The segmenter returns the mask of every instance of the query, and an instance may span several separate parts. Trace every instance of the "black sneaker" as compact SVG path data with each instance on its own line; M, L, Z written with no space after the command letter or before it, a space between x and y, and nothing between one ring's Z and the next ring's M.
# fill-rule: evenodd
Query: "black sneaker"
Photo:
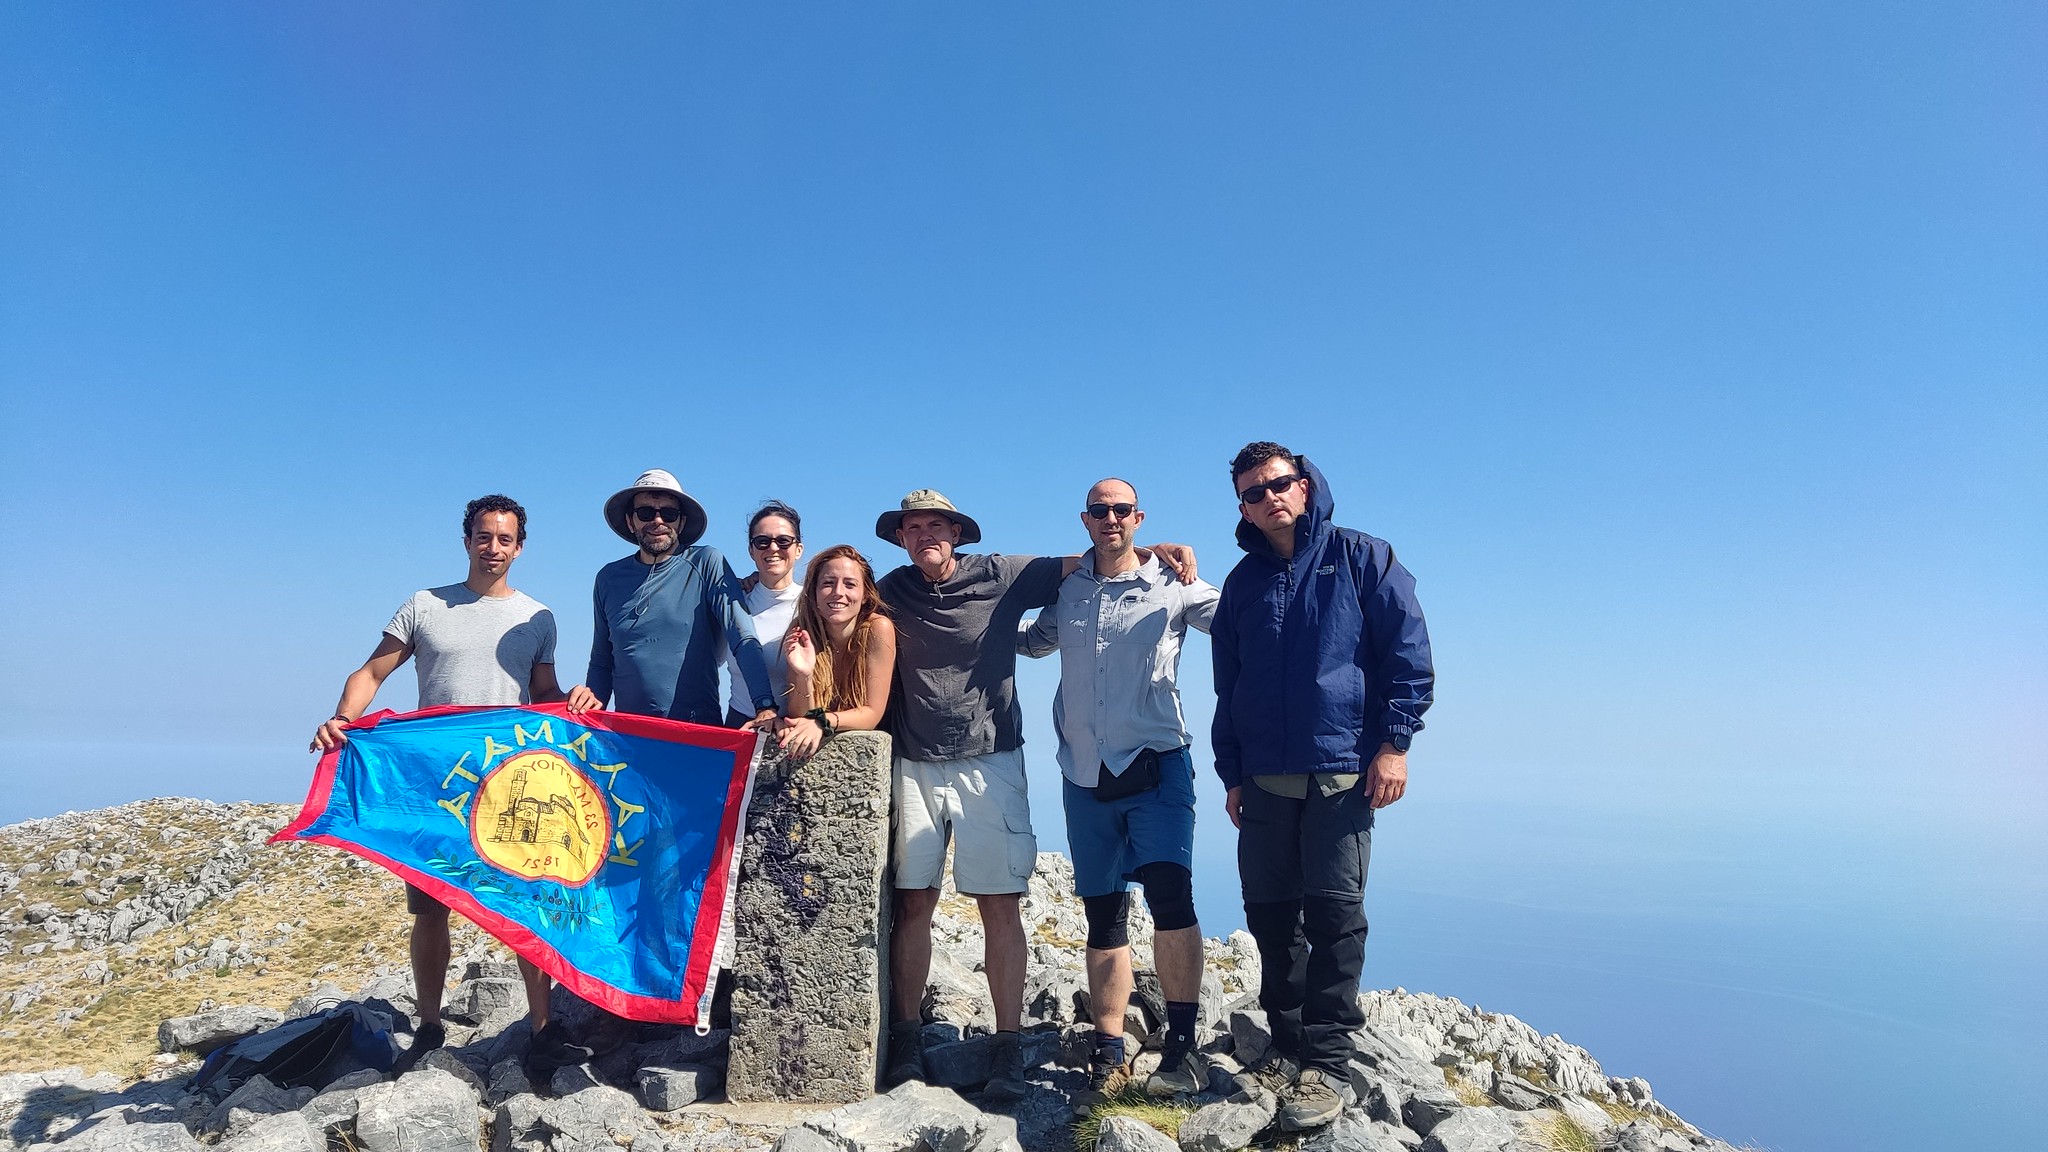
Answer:
M530 1083L544 1088L559 1068L575 1066L589 1061L594 1055L592 1048L572 1043L566 1027L561 1022L552 1020L531 1037L523 1066Z
M437 1022L424 1023L415 1031L412 1045L398 1057L393 1066L393 1076L401 1076L414 1069L429 1052L444 1046L446 1042L445 1028Z
M890 1025L888 1045L888 1061L884 1078L886 1087L894 1087L910 1081L926 1081L922 1021L897 1021Z

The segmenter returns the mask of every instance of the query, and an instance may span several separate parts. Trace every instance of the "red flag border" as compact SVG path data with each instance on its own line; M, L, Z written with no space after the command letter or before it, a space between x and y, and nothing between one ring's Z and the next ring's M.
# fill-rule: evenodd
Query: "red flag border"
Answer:
M512 710L555 717L587 728L732 752L736 758L720 828L693 931L679 1000L671 1000L629 993L579 971L530 929L482 906L468 892L364 847L331 835L308 835L304 831L323 816L330 801L342 745L321 755L299 816L269 839L273 843L292 841L326 844L371 861L414 885L474 923L585 1000L624 1018L645 1022L698 1026L697 1011L708 985L726 905L734 895L729 889L734 854L739 852L743 805L761 737L758 733L633 714L594 710L571 714L563 702L537 705L477 706L447 705L401 714L387 708L344 726L346 731L366 731L390 720L410 720L462 713Z

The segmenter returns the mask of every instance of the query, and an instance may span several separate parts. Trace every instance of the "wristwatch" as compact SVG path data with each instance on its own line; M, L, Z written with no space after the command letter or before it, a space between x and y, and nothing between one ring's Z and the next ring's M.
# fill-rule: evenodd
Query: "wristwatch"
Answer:
M1389 744L1398 752L1406 754L1409 750L1413 736L1409 732L1390 732L1385 739L1385 743Z

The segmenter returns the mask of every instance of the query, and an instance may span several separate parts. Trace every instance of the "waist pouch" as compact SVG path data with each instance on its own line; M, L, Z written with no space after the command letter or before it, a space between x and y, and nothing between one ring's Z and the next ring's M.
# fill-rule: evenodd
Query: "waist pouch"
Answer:
M1147 749L1140 752L1121 774L1111 774L1104 765L1099 780L1092 791L1098 801L1111 801L1132 797L1158 788L1162 780L1160 761L1162 756L1158 751Z

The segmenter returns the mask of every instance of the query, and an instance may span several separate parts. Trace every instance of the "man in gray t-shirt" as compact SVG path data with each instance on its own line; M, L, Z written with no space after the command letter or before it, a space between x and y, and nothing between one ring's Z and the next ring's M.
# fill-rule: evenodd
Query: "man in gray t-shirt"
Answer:
M465 582L417 592L399 608L369 659L348 678L334 715L317 728L311 749L322 752L347 741L346 726L367 711L384 681L409 658L416 658L420 708L448 705L503 706L564 700L555 672L556 625L550 610L509 586L509 568L522 549L526 533L525 509L504 495L490 495L468 503L462 524L470 571ZM447 908L408 884L407 906L414 919L409 950L420 1023L400 1064L408 1068L447 1039L440 1012L451 948ZM569 1044L562 1025L549 1019L550 980L546 973L521 957L533 1037L529 1046L530 1062L538 1066L578 1061L589 1054Z

